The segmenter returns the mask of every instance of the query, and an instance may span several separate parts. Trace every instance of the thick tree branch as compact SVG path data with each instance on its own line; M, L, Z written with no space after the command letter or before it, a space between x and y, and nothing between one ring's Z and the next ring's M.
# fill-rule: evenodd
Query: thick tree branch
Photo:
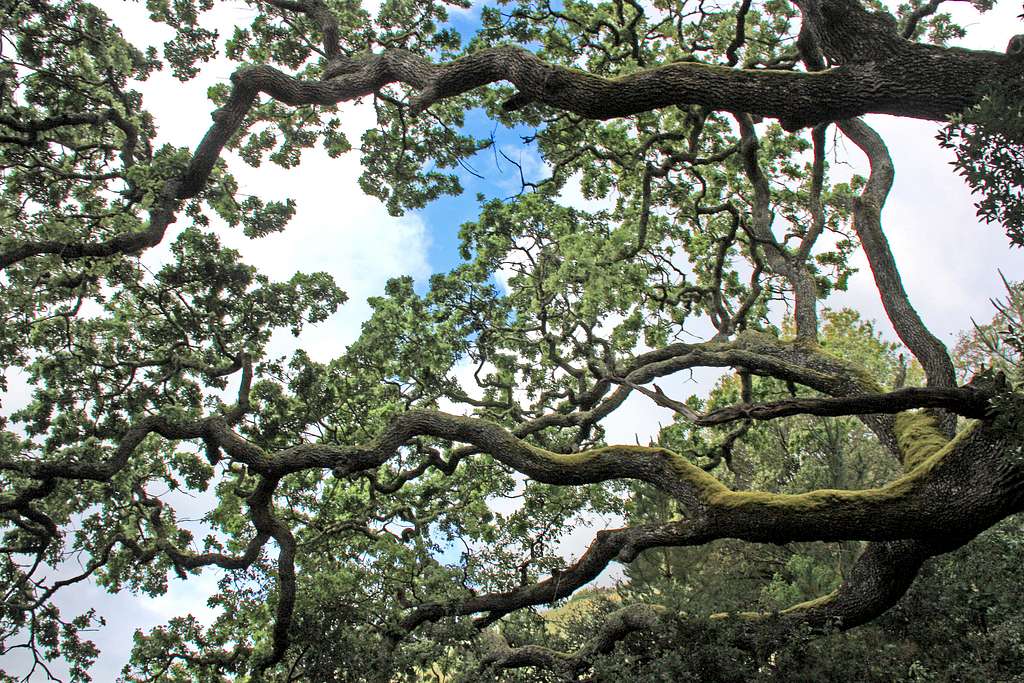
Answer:
M637 527L599 533L590 548L576 564L542 582L506 593L470 597L457 603L424 605L415 609L403 623L405 630L448 615L487 613L477 624L485 626L504 614L529 605L542 604L566 596L595 577L614 559L630 562L638 552L651 547L701 544L716 538L735 538L748 541L775 543L812 540L919 540L946 550L958 547L1002 517L1022 509L1024 472L1004 459L1005 437L982 425L975 425L944 446L933 445L927 456L912 472L882 488L859 491L824 490L795 495L730 491L687 460L662 449L611 447L566 456L542 453L536 447L518 457L508 447L491 453L502 462L546 483L579 483L587 470L598 480L617 469L631 471L630 477L650 482L680 500L690 518L683 521L651 527ZM548 463L557 463L558 470L548 469Z
M953 536L932 541L906 540L869 544L839 588L825 596L796 605L777 614L758 612L710 615L712 620L732 620L742 627L732 634L738 645L748 648L773 647L784 642L793 634L824 633L852 628L872 620L893 606L909 588L924 561L931 556L948 551L965 542L965 538ZM671 616L665 609L636 604L625 607L609 615L593 638L574 653L564 653L539 645L527 645L511 649L498 632L488 632L489 650L483 660L483 665L498 668L540 667L572 675L587 669L595 655L610 652L617 642L631 633L660 627L662 619ZM677 544L689 546L691 539L679 538ZM934 455L941 447L936 446L928 455Z
M872 545L861 555L849 577L832 594L794 606L779 613L747 612L735 614L720 613L710 616L713 622L730 622L738 628L728 634L735 644L748 649L777 647L795 635L805 638L809 634L820 634L847 630L871 621L896 604L912 583L925 560L942 551L939 546L913 541L899 541ZM611 652L616 643L633 633L663 628L667 619L681 619L695 622L699 619L674 615L664 607L642 604L632 604L612 612L603 619L594 636L574 652L561 652L539 644L510 647L501 634L493 630L484 633L485 651L481 666L499 669L537 667L570 676L578 675L590 666L596 656Z
M860 120L841 121L839 127L868 157L871 169L869 180L862 193L854 202L854 217L853 224L869 262L885 311L899 337L921 363L926 375L928 386L949 388L956 386L954 369L945 345L929 331L910 302L888 243L881 226L881 212L892 185L894 174L892 162L884 143L875 131ZM955 420L949 415L943 418L943 427L949 437L955 428Z
M407 631L444 616L484 614L477 622L481 627L514 610L563 598L593 579L613 560L628 562L645 548L700 544L725 536L757 542L856 539L879 540L921 539L942 547L956 547L1004 516L1022 508L1024 472L1003 457L1005 434L981 424L968 429L947 445L936 444L916 459L921 463L906 476L882 488L859 491L816 491L797 495L733 492L684 458L665 449L615 446L566 455L549 452L516 438L501 426L478 419L427 411L412 411L396 416L391 426L370 446L345 448L313 444L249 458L252 468L268 472L250 501L251 516L262 540L273 535L282 550L278 560L279 592L272 650L263 663L268 666L284 655L295 596L294 541L287 527L273 518L270 508L272 492L281 473L312 467L331 467L344 473L375 468L411 439L424 435L455 442L464 442L539 481L555 484L582 484L621 478L640 479L660 488L680 502L689 519L666 524L600 532L591 547L576 564L543 581L505 593L469 597L455 603L432 603L415 608L400 625ZM148 426L168 438L181 438L200 429L230 452L234 445L221 420L178 426L155 422ZM859 599L852 602L862 615L872 611ZM909 444L918 442L908 431Z

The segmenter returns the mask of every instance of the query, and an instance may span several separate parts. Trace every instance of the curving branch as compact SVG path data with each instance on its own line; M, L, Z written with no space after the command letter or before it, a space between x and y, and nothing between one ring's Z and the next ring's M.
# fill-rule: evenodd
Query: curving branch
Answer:
M777 494L731 491L701 469L666 449L616 446L566 456L546 453L532 446L515 455L511 444L501 449L487 449L497 459L537 480L554 484L581 483L625 477L643 480L674 496L686 511L687 519L667 524L599 532L590 548L574 565L539 583L505 593L475 596L449 604L434 603L416 608L401 624L405 630L446 616L488 613L476 623L484 627L503 615L526 606L546 603L566 596L598 575L611 560L630 562L638 552L652 547L702 544L717 538L734 538L754 542L783 543L792 541L857 539L879 541L916 540L947 550L958 547L1004 516L1024 508L1024 495L1019 493L1024 473L1002 460L1007 437L978 424L947 443L938 439L910 473L884 487L859 491L823 490L800 494ZM446 417L450 421L470 420L464 425L476 435L490 429L468 418Z
M653 390L622 380L617 380L650 398L658 405L673 410L697 426L705 427L724 424L740 420L769 420L801 414L829 417L870 414L894 414L918 408L940 408L961 416L976 419L985 418L991 411L991 395L969 387L949 389L941 388L905 388L886 393L834 398L794 398L759 404L739 404L701 414L691 409L684 403L670 398L655 384Z
M812 210L814 214L813 223L798 251L793 253L775 239L772 229L774 215L770 207L771 193L767 178L761 169L758 157L758 141L752 118L747 113L736 117L741 133L740 152L746 174L754 190L751 226L752 238L762 247L766 262L771 271L787 279L794 292L794 316L797 338L812 341L817 339L818 324L817 311L818 290L806 261L813 243L821 229L822 212L820 205L820 196L823 177L823 145L816 144L819 138L823 138L824 132L815 133L816 148L811 191Z
M928 558L943 551L940 546L914 541L900 541L891 543L871 544L859 558L850 575L832 594L791 607L779 613L745 612L736 614L724 613L709 615L711 623L728 623L737 627L724 636L744 649L773 649L794 636L805 638L809 635L845 631L870 621L891 608L905 593ZM633 633L663 628L669 619L699 624L703 618L679 616L660 606L637 603L620 608L604 617L594 635L574 652L563 652L538 644L511 647L501 634L492 628L483 634L485 653L481 661L482 668L501 669L536 667L569 676L577 676L591 666L596 656L611 652L617 643Z
M922 364L929 387L956 387L954 368L945 345L929 331L910 302L888 243L881 226L881 212L892 185L894 174L892 162L883 140L872 128L860 120L853 119L839 122L839 127L866 155L870 163L871 173L862 194L855 200L853 225L869 262L884 309L898 336ZM944 431L949 437L955 429L955 419L948 414L942 421Z

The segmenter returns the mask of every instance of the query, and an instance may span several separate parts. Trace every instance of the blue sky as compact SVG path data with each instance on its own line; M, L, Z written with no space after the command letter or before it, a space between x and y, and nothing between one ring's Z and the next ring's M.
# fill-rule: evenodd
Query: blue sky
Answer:
M502 150L514 161L525 165L527 173L536 172L536 145L524 145L523 137L531 134L534 130L523 126L508 128L491 119L480 109L467 112L463 132L481 140L494 139L493 145L481 151L465 162L472 172L461 168L456 169L464 191L461 195L441 197L417 212L428 226L430 237L428 261L434 272L447 272L459 262L459 228L463 223L475 220L478 214L477 194L482 194L488 199L505 199L521 191L519 168L501 156ZM536 181L541 178L528 176L527 180Z

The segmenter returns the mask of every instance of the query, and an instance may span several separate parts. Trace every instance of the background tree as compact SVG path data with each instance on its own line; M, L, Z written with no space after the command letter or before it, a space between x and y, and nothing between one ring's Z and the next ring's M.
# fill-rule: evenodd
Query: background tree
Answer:
M0 351L7 374L28 379L32 401L0 423L2 647L26 647L38 661L62 658L81 680L96 652L83 636L96 614L63 616L51 600L66 585L90 579L110 589L162 593L170 571L184 578L215 565L227 571L212 602L222 610L212 627L186 616L136 638L129 680L396 680L443 668L453 675L547 678L636 670L632 653L616 644L634 631L704 646L686 666L737 651L759 673L786 644L873 622L904 596L926 559L955 550L1022 508L1021 397L1004 373L985 372L959 387L950 354L919 318L903 288L880 221L894 171L883 141L858 115L874 112L952 122L942 142L958 148L966 175L995 202L980 207L1015 239L1013 166L971 175L986 154L1020 151L1019 129L993 123L1014 112L1024 64L1016 55L942 47L959 30L934 2L887 10L851 0L747 3L720 8L682 2L583 4L519 0L484 9L477 33L467 40L448 27L443 3L384 2L374 16L354 3L316 0L259 1L222 48L239 65L230 82L211 89L213 123L193 150L154 145L155 122L132 85L164 65L185 82L221 48L201 2L148 3L152 18L175 32L161 53L133 49L98 7L78 0L5 0L0 7L0 270ZM488 145L464 125L467 110L525 128L551 171L506 201L481 199L479 218L462 226L462 263L418 292L409 278L392 280L356 342L326 364L300 351L278 360L267 350L273 331L324 321L346 297L324 272L273 283L219 241L221 222L254 238L285 229L295 205L241 195L226 159L294 166L314 144L337 156L350 150L334 106L358 98L373 99L379 124L362 138L363 187L397 213L460 189L455 167ZM734 552L748 575L767 576L765 551L745 555L741 545L815 542L845 542L835 555L797 545L746 609L731 585L720 608L637 597L556 648L533 608L571 596L616 561L644 573L668 547ZM923 387L905 386L893 354L854 313L821 314L818 302L846 284L856 248L866 255L887 316L923 373ZM685 417L653 447L605 443L602 423L635 394ZM654 383L703 366L734 372L707 404L668 394ZM827 160L829 138L841 134L870 159L870 176L834 183ZM598 531L583 556L569 561L557 549L564 533L607 514L627 516L626 526ZM201 492L209 508L200 525L180 518L168 489ZM573 177L605 210L560 205L558 194ZM167 241L169 261L157 270L144 268L138 254ZM999 338L1019 351L1019 324Z
M971 544L926 565L901 602L872 624L810 640L799 638L765 655L729 647L727 627L697 628L683 619L669 626L670 634L650 634L627 641L626 650L600 659L595 666L596 679L726 681L755 680L817 681L828 680L1007 680L1019 676L1020 620L1016 605L1015 566L1021 559L1021 521L1014 517L981 534ZM585 631L602 612L620 608L622 599L662 605L674 615L701 615L720 610L738 612L755 605L769 613L832 591L846 579L863 544L856 542L755 545L720 539L708 548L667 548L643 554L626 569L626 580L599 606L577 614L577 625ZM818 488L866 488L897 475L896 468L854 418L824 418L795 416L753 426L730 455L729 464L717 463L712 471L726 480L734 470L734 487L778 491ZM883 342L853 311L825 312L826 323L821 332L823 346L843 347L845 355L895 378L903 376L896 348ZM957 367L988 367L1010 356L1004 338L1015 324L1012 312L1016 296L1011 295L994 320L962 338L953 357ZM693 445L704 434L682 421L663 431L663 441L680 452L704 453ZM736 403L735 378L721 382L703 408ZM638 495L632 518L647 520L666 516L668 512ZM709 644L710 655L680 654L677 640L680 636ZM754 379L755 399L770 400L762 385L776 382ZM918 379L912 368L908 384ZM1003 366L1016 372L1018 363ZM671 504L661 495L660 505Z

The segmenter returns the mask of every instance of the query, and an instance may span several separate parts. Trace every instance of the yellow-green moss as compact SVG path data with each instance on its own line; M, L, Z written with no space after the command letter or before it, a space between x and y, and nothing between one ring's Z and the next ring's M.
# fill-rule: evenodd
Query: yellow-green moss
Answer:
M624 457L641 456L646 456L671 453L665 449L656 447L648 447L636 445L613 445L594 448L574 453L558 453L539 447L527 444L532 454L541 458L553 464L573 467L577 467L598 459L602 456Z
M755 491L732 491L717 479L678 454L663 448L623 445L609 446L571 454L558 454L533 446L529 446L533 453L553 464L569 467L580 467L602 456L622 458L655 456L667 459L673 474L699 498L711 506L723 509L734 509L746 507L812 511L835 506L869 503L880 504L907 496L922 478L927 477L958 444L976 429L978 423L971 423L949 441L941 434L933 418L923 413L905 412L897 416L895 429L900 449L904 454L906 474L882 487L859 490L822 489L799 494L780 494Z
M754 491L731 491L724 488L706 498L711 505L724 509L751 506L761 506L794 510L814 510L839 503L880 502L898 499L908 494L918 481L930 474L957 445L978 427L975 421L962 430L951 440L942 439L941 444L931 438L932 447L928 449L918 449L915 454L920 458L915 466L900 478L882 487L862 490L844 490L822 489L800 494L778 494ZM915 420L914 426L921 426Z
M822 606L832 601L838 595L838 589L826 594L794 605L781 611L781 614L787 614Z
M810 609L824 605L835 599L839 591L833 591L828 594L799 603L783 610L779 612L759 612L751 611L714 613L708 616L710 620L717 621L733 618L748 621L763 621L774 617L778 615L783 615Z
M949 443L949 439L942 433L934 417L928 413L916 411L906 411L896 415L894 427L898 446L903 457L903 463L906 471L911 471L930 457L944 448Z
M528 446L534 454L553 464L568 467L580 467L603 456L622 458L655 456L667 459L671 468L680 479L687 482L695 489L700 497L707 499L716 494L728 492L728 488L713 476L691 463L684 457L670 450L659 447L647 447L635 445L612 445L569 454L559 454L534 446Z
M722 509L735 509L749 507L758 507L778 509L812 511L844 504L848 505L870 501L876 503L897 499L905 495L916 477L904 477L884 487L870 489L856 490L821 489L799 494L780 494L757 491L723 491L710 496L708 500L714 507Z
M843 503L847 504L870 500L877 502L897 498L904 494L905 488L897 488L892 485L881 488L856 490L822 489L800 494L780 494L755 491L723 491L711 496L709 502L714 506L721 509L734 509L748 507L759 507L792 510L812 511Z
M697 492L702 499L709 499L716 495L730 490L715 477L692 463L681 455L665 450L665 456L670 459L673 470L679 478L688 482Z
M604 453L611 450L611 447L605 447L592 449L575 453L563 454L557 453L532 445L526 444L532 454L541 458L553 464L562 466L575 467L581 466L597 458Z

